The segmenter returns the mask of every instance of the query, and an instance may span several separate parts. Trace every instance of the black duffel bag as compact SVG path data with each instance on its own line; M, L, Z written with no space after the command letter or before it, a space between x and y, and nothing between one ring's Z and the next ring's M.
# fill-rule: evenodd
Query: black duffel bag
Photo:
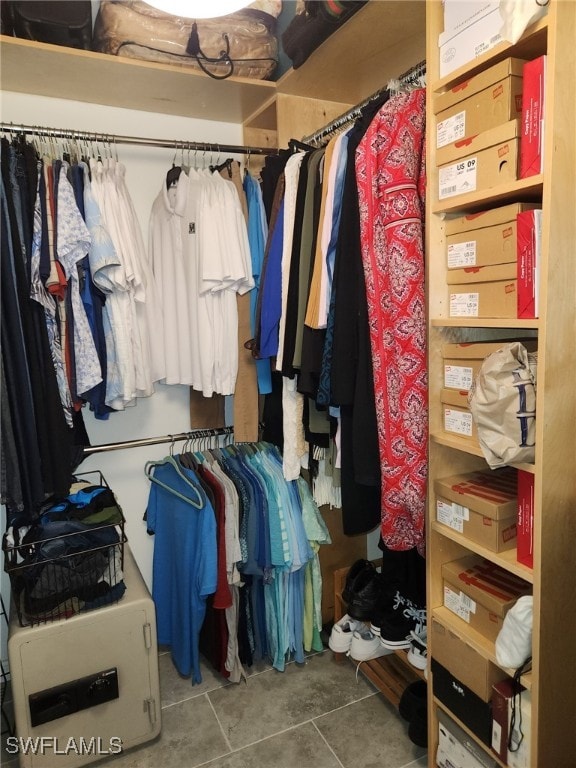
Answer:
M3 8L3 32L6 26L6 33L15 35L16 37L75 48L90 50L92 46L92 20L90 0L76 0L72 2L65 0L12 0L8 1L4 0L2 4Z

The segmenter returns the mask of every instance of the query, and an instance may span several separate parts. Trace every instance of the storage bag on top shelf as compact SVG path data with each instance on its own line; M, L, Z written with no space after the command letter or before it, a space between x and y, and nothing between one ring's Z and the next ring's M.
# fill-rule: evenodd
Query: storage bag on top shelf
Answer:
M485 358L469 392L468 401L472 416L477 427L479 442L487 463L492 469L515 463L533 463L535 458L536 387L537 353L529 353L521 342L506 343L498 350Z
M282 4L280 0L258 0L242 10L220 18L195 20L165 13L139 0L102 0L94 27L94 50L109 54L169 64L179 64L204 71L219 79L232 75L257 79L269 79L275 70L278 59L278 41L276 35L276 23ZM204 56L195 54L198 44ZM228 56L221 56L228 48Z
M64 0L3 0L1 4L2 34L13 35L20 38L69 47L90 50L92 41L92 17L90 0L78 0L71 2Z

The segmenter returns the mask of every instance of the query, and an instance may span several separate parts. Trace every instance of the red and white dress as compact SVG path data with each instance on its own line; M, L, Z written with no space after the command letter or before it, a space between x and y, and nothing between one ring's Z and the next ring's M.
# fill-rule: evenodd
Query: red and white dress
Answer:
M395 96L384 104L372 122L356 151L356 170L359 198L362 255L367 297L382 483L381 503L382 507L381 532L384 543L391 550L424 549L424 530L427 472L428 402L427 390L424 246L423 239L425 179L425 90L419 89Z

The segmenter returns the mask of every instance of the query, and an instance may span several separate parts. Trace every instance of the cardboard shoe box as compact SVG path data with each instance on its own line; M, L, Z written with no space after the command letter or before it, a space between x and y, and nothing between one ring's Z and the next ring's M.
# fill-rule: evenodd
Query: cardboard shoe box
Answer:
M489 747L491 742L492 720L491 704L484 701L480 698L433 657L431 661L431 671L433 676L434 692L439 701L443 704L468 728L484 743Z
M443 28L445 32L451 31L457 33L465 29L498 7L500 0L444 0L443 4L443 18L444 24Z
M515 203L481 212L456 217L446 220L445 228L447 245L447 266L449 270L458 270L471 267L483 267L491 265L517 263L518 258L517 237L517 215L538 208L537 204Z
M541 173L543 168L544 152L545 93L546 70L547 58L545 55L525 63L523 70L525 85L523 92L522 117L522 129L520 147L519 177L524 178Z
M518 282L516 278L509 280L496 280L492 282L467 283L449 285L449 317L455 317L513 319L517 317L518 295Z
M437 619L433 618L429 630L433 657L483 701L490 702L492 695L492 688L494 684L507 677L506 673L497 666L482 656L455 633L440 623Z
M438 181L438 200L440 201L477 191L483 191L516 180L519 148L519 121L513 120L500 126L442 148L437 151L437 162L439 166Z
M485 358L502 347L507 341L502 340L495 342L452 343L444 344L442 348L444 379L443 384L444 388L468 391L471 387L474 379L478 373ZM520 339L528 351L535 351L537 347L537 339Z
M465 26L461 25L456 28L447 28L439 36L440 77L444 77L473 60L499 43L502 39L500 32L502 25L502 18L499 11L499 3L493 2L488 12L483 15L478 15Z
M509 58L491 67L439 96L434 102L434 109L437 114L436 137L436 147L440 148L458 141L478 134L514 119L520 118L522 114L522 76L524 60Z
M518 289L518 318L527 319L537 318L539 314L539 289L541 265L542 235L542 209L537 209L519 212L517 219L517 267Z
M520 596L531 593L531 585L492 562L476 555L471 555L442 565L442 574L444 586L444 605L490 641L495 642L506 614Z
M434 486L436 497L436 518L438 522L462 534L472 541L486 547L495 552L501 552L515 547L517 538L517 518L516 473L514 469L505 468L491 472L477 472L437 479Z
M437 707L436 712L438 723L438 747L436 755L436 765L440 768L497 768L497 764L493 758L481 748L479 744L460 727L445 711Z

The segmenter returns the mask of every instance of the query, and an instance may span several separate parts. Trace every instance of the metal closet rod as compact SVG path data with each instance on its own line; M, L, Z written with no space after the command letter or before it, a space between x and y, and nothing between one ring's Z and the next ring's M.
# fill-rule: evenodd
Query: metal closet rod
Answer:
M199 439L216 436L233 434L235 428L231 427L221 427L223 428L201 429L155 437L136 439L127 441L89 446L83 449L84 455L88 455L110 451L126 449L136 447L143 447L158 444L167 443L171 443L184 440Z
M161 147L173 149L178 149L228 153L232 154L265 155L277 154L278 150L274 148L245 146L180 140L151 138L92 132L33 125L27 125L1 122L0 127L1 133L29 134L36 136L59 138L71 140L80 140L116 144L124 144Z
M303 138L302 142L306 144L313 144L335 132L335 131L353 121L360 116L363 109L373 101L378 98L390 87L388 85L372 94L360 103L351 108L346 112L336 117L329 123L308 136ZM426 61L423 60L399 76L397 79L401 84L407 85L414 82L426 73Z

